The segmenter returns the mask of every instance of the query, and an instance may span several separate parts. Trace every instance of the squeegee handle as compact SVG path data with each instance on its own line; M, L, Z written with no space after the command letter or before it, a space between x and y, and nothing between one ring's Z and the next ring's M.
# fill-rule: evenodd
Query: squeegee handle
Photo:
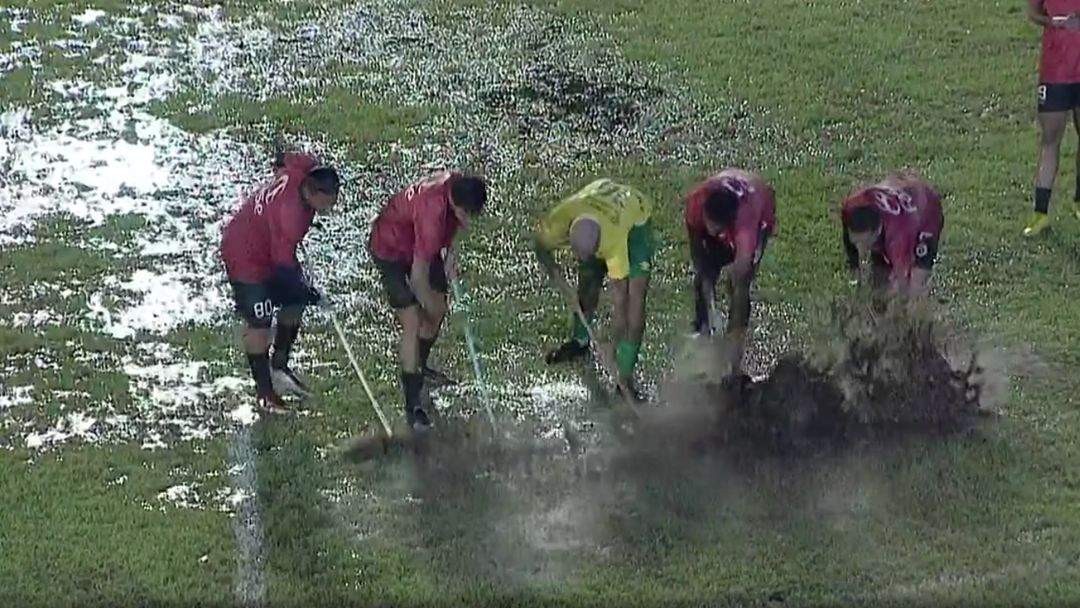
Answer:
M388 420L384 414L356 359L337 317L333 310L327 310L336 333L346 352L352 366L355 372L359 378L377 416L388 438L392 438L393 434Z

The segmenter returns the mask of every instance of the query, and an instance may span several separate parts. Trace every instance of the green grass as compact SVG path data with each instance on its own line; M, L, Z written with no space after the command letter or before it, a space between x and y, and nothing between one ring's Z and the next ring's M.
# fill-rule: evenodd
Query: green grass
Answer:
M853 185L901 167L915 167L945 192L947 221L936 290L960 324L1011 348L1032 344L1052 373L1018 380L1001 418L972 436L909 443L798 464L763 462L747 474L672 471L669 479L638 481L620 502L615 491L592 496L606 509L596 525L606 550L535 550L517 516L534 488L506 492L482 480L462 480L461 491L424 496L407 461L356 468L321 454L342 432L372 421L358 387L316 374L315 387L326 393L316 417L260 423L255 429L269 604L604 605L964 605L1067 605L1080 601L1080 479L1079 418L1080 312L1075 299L1080 223L1063 216L1074 178L1075 137L1068 137L1053 207L1056 228L1041 242L1019 240L1034 164L1033 84L1038 33L1023 18L1022 3L1001 1L912 3L887 0L800 2L534 0L543 9L595 18L613 33L625 55L679 73L702 99L747 102L759 124L790 132L793 146L824 151L798 166L769 165L770 151L742 152L778 191L780 233L771 243L758 285L779 301L767 307L767 328L802 335L812 305L844 289L835 206ZM170 485L175 466L207 471L226 468L225 439L150 454L134 446L67 448L58 453L0 452L0 603L11 605L229 603L236 568L231 521L219 512L156 509L156 494ZM336 142L363 159L370 144L411 138L412 128L438 116L440 108L398 108L365 102L362 92L340 88L258 104L237 95L216 98L208 111L186 111L199 92L185 92L157 109L187 130L273 128ZM559 181L582 183L599 171L621 176L657 197L663 248L652 297L644 373L655 378L666 369L668 343L684 331L691 308L677 198L716 166L668 166L614 158L561 177L533 167L515 178L555 198ZM483 220L465 246L473 293L495 293L472 317L486 351L536 352L560 339L566 319L549 291L504 288L482 271L502 240L522 241L534 216L549 200L508 201L514 215ZM0 251L0 279L22 287L41 281L90 280L112 269L113 259L65 243L71 227L51 226L38 246ZM126 390L120 375L65 359L63 370L40 377L29 367L8 381L53 389L83 389L102 397ZM0 356L22 356L74 340L87 349L116 350L115 342L77 329L0 329ZM229 336L198 328L175 332L167 338L197 359L238 360ZM3 77L0 102L41 102L40 76L23 69ZM469 374L459 324L452 324L437 354L461 377ZM304 337L342 377L348 364L323 326ZM398 402L391 364L368 366L384 404ZM50 55L45 59L48 79L87 70ZM543 365L532 361L499 372L512 377L536 377ZM99 228L112 238L141 228L137 218ZM281 17L310 11L312 2L280 6ZM382 354L376 341L359 345L365 359ZM441 0L432 10L475 4L473 0ZM229 3L230 14L249 14L253 3ZM539 311L536 322L519 322L517 310ZM570 492L589 495L592 484L583 482ZM417 506L403 498L412 494L430 499ZM106 485L121 474L129 476L123 487ZM46 297L33 305L66 308ZM341 487L344 498L332 499L327 490Z

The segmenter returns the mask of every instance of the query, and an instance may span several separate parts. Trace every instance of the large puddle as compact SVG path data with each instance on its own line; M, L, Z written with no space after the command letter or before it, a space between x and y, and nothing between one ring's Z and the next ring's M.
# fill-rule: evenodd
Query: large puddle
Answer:
M245 415L231 413L244 384L234 361L195 360L166 339L179 330L230 328L229 304L216 252L220 226L242 193L264 176L271 141L242 142L231 129L192 135L152 113L155 104L183 94L193 114L210 107L222 96L242 95L249 99L306 98L314 87L343 86L375 104L434 107L429 119L413 127L408 141L373 144L362 164L345 161L347 151L313 140L303 142L338 160L349 183L341 213L321 221L309 239L307 254L316 274L343 305L346 325L368 356L378 358L376 382L395 383L393 338L363 247L371 219L384 199L431 167L457 166L481 169L493 183L495 217L468 242L467 269L485 268L472 295L492 310L525 305L533 319L556 311L528 253L525 218L572 186L593 166L613 157L648 161L736 163L781 136L755 128L745 108L701 103L672 75L626 61L598 24L562 18L527 7L440 10L410 2L384 1L347 8L322 8L288 21L248 16L230 22L222 8L172 4L166 8L132 7L121 15L93 9L73 15L52 41L19 34L54 18L49 13L4 9L0 16L14 39L0 56L0 71L45 74L58 53L78 67L70 77L32 80L36 102L16 104L0 112L0 155L4 170L0 190L0 244L11 252L57 241L106 258L109 268L86 284L60 271L43 286L3 287L0 300L13 314L3 323L15 329L45 332L53 326L74 326L116 339L110 350L80 355L76 346L54 343L20 357L63 361L86 356L86 365L128 377L125 406L33 386L26 375L7 376L1 389L10 434L0 444L45 447L69 441L135 440L148 447L211 436ZM554 421L582 411L588 393L575 372L560 369L536 378L521 377L537 348L510 332L505 341L487 340L482 355L500 409ZM468 383L439 397L441 407L474 407L474 388ZM550 170L550 180L523 179L523 171L538 167ZM59 234L48 228L58 218L76 227ZM316 344L301 345L301 358L317 358ZM137 228L122 227L136 217Z

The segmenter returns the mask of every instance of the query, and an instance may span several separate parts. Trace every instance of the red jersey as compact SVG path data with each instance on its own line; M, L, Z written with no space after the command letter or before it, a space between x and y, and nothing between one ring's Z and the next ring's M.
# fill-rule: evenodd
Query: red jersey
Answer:
M842 206L842 218L846 227L853 210L861 206L874 205L881 211L882 223L882 234L871 250L883 256L890 266L893 279L908 277L922 246L937 242L943 230L944 219L940 196L928 183L916 178L891 178L876 185L861 189L844 200Z
M413 184L393 197L375 220L369 244L372 253L381 260L411 264L414 259L433 260L445 248L450 246L459 227L459 223L451 207L451 186L463 176L455 172L439 172Z
M1048 26L1043 29L1039 79L1041 84L1080 83L1080 31L1071 31L1060 27ZM1036 10L1041 7L1050 18L1068 16L1075 13L1080 13L1080 0L1028 0Z
M273 180L249 196L223 230L221 253L230 280L247 283L263 283L271 277L276 266L297 267L296 248L308 231L314 216L315 211L301 201L300 184L317 163L313 157L301 154L286 154L283 167L277 171Z
M691 239L715 239L725 244L734 251L735 261L751 259L758 253L762 234L772 234L775 229L775 195L773 190L759 175L737 169L725 169L696 187L686 198L684 213L687 230ZM707 231L704 214L706 199L719 188L726 188L736 194L739 200L735 222L716 237L710 236Z

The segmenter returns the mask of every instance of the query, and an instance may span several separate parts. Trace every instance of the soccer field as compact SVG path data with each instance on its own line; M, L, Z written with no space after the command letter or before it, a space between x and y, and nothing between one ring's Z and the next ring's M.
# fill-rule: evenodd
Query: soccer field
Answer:
M1039 36L1019 1L444 0L154 2L11 0L0 13L0 606L315 605L815 606L820 605L1072 605L1080 602L1080 221L1071 216L1077 137L1067 134L1052 211L1055 227L1039 240L1020 239L1036 161L1035 86ZM680 198L699 180L726 165L757 169L776 189L778 226L756 280L748 370L764 375L783 353L805 349L819 328L822 305L851 292L842 260L838 203L854 186L902 168L915 169L943 193L946 223L931 299L950 324L988 352L1010 380L996 415L966 433L845 446L801 458L688 459L636 467L601 429L610 411L597 403L604 381L584 365L547 367L542 354L564 340L568 313L532 255L531 233L542 210L598 176L620 177L654 197L659 236L639 378L650 395L660 393L681 355L694 309ZM432 168L467 168L489 178L491 211L473 225L461 248L469 305L452 313L432 357L461 383L433 396L442 416L463 427L433 467L400 453L360 464L341 458L333 447L378 423L325 314L309 310L294 359L317 393L296 417L257 414L219 254L220 231L242 195L266 179L277 141L320 153L344 178L341 201L305 239L304 262L332 298L376 397L400 419L396 329L365 246L371 222L387 199ZM505 433L546 450L488 452L482 408L487 394ZM465 343L466 322L474 329L487 386L476 384ZM562 439L569 430L585 439L584 455Z

